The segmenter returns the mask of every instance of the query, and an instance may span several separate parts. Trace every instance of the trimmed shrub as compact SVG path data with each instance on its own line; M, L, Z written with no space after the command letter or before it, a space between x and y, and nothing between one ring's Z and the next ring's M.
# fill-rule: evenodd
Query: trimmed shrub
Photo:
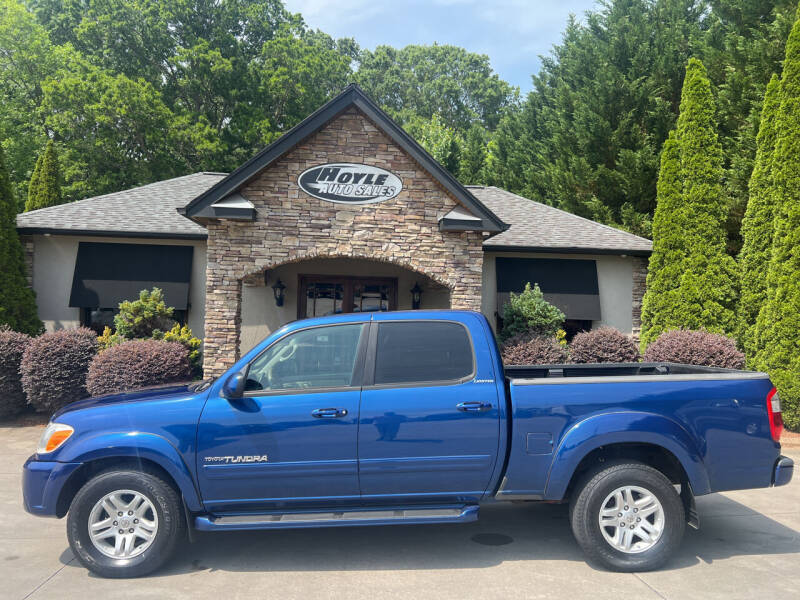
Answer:
M22 382L29 403L33 405L38 412L51 412L69 403L87 396L86 387L86 377L89 365L97 350L96 334L89 328L61 330L44 334L31 340L24 352L20 367Z
M27 402L21 381L20 372L20 363L25 349L31 340L29 336L12 330L6 326L0 326L0 418L10 417L22 411Z
M554 336L531 332L526 332L512 337L502 344L501 349L502 361L507 365L558 364L567 362L568 356L566 347L558 342Z
M96 356L89 367L87 379L87 389L92 396L122 392L139 388L170 383L189 381L191 374L191 369L186 348L179 343L154 340L133 340L109 348Z
M643 359L648 362L672 362L686 364L739 369L745 368L745 355L737 349L736 342L732 339L720 334L716 334L703 330L673 330L664 333L648 346Z
M800 175L800 11L786 44L786 53L781 80L782 92L781 104L775 127L777 134L771 170L775 220L767 281L766 301L759 312L754 333L756 358L749 357L754 367L768 373L780 396L786 427L794 431L800 431L800 319L800 227L800 187L798 183Z
M151 290L141 290L138 299L133 301L124 301L119 304L119 313L114 317L115 333L127 339L139 339L152 337L155 332L162 332L170 330L176 324L172 318L173 308L167 306L161 289L155 287Z
M749 184L749 198L741 229L743 244L739 257L741 285L741 295L738 310L738 327L737 336L740 346L744 350L748 364L752 364L757 353L756 324L759 312L767 300L767 276L772 250L776 200L772 184L772 161L777 133L775 124L780 106L780 82L774 73L766 89L757 140L757 150L754 166Z
M508 303L503 306L503 327L499 338L504 341L521 334L529 332L545 335L555 335L564 323L565 315L556 307L546 301L538 285L526 283L524 291L518 295L512 292Z
M637 343L630 337L611 327L602 327L594 330L578 333L570 343L569 351L573 363L610 363L637 362L641 358Z

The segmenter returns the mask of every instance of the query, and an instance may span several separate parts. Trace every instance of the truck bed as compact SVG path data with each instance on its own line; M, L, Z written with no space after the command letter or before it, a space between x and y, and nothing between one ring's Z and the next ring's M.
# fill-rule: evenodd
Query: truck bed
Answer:
M766 409L766 399L772 387L767 375L758 372L661 362L610 364L560 364L505 367L511 427L508 467L497 497L560 500L579 461L593 450L607 445L628 443L651 444L667 449L687 470L687 475L696 495L732 489L768 487L779 445L772 440Z
M741 370L664 362L639 362L633 363L573 364L519 365L504 366L506 378L519 383L523 380L588 377L630 377L653 376L686 375L694 375L698 376L707 375L728 377L732 375L747 378L755 373ZM763 373L757 375L763 378Z

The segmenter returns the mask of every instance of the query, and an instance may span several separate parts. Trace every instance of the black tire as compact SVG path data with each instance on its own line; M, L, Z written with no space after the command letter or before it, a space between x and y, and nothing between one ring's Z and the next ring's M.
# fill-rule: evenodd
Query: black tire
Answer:
M71 504L67 521L67 535L71 549L80 562L89 570L101 576L111 578L127 578L143 576L163 566L173 555L177 545L184 537L186 525L180 496L173 487L155 474L137 471L118 470L104 472L92 478L78 491ZM108 494L120 490L131 490L139 493L149 500L157 513L158 526L150 546L139 554L128 558L112 558L102 553L89 538L89 517L96 504Z
M685 527L685 513L680 497L668 479L660 471L639 463L627 463L609 466L585 478L575 491L570 508L570 518L574 536L589 560L613 571L631 572L655 570L668 561L680 544ZM616 490L625 486L633 486L647 490L659 501L663 510L664 521L660 536L650 548L634 553L625 552L614 547L604 536L599 522L600 512L606 498ZM634 537L635 544L642 540ZM625 516L629 519L636 516ZM610 528L606 528L610 535Z

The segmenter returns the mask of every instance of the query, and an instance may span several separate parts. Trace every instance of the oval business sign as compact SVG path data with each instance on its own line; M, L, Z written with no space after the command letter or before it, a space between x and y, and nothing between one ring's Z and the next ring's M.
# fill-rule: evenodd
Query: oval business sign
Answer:
M402 189L402 181L397 175L381 168L362 164L346 163L330 163L316 166L306 170L298 178L298 185L306 193L316 198L331 202L351 204L366 204L380 202L396 197Z

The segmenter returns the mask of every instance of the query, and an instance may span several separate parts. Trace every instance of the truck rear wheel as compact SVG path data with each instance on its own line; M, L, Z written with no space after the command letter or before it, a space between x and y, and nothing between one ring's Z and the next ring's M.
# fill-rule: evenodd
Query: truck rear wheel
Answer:
M576 490L571 507L571 524L576 540L589 558L611 570L628 572L652 570L661 566L670 558L679 545L685 528L684 508L679 496L670 482L660 471L639 463L612 465L585 479L582 486Z
M172 487L154 474L135 471L109 471L98 475L87 482L77 493L70 507L67 523L67 533L71 549L80 562L91 571L104 577L123 578L142 576L158 568L168 561L186 530L180 497Z

